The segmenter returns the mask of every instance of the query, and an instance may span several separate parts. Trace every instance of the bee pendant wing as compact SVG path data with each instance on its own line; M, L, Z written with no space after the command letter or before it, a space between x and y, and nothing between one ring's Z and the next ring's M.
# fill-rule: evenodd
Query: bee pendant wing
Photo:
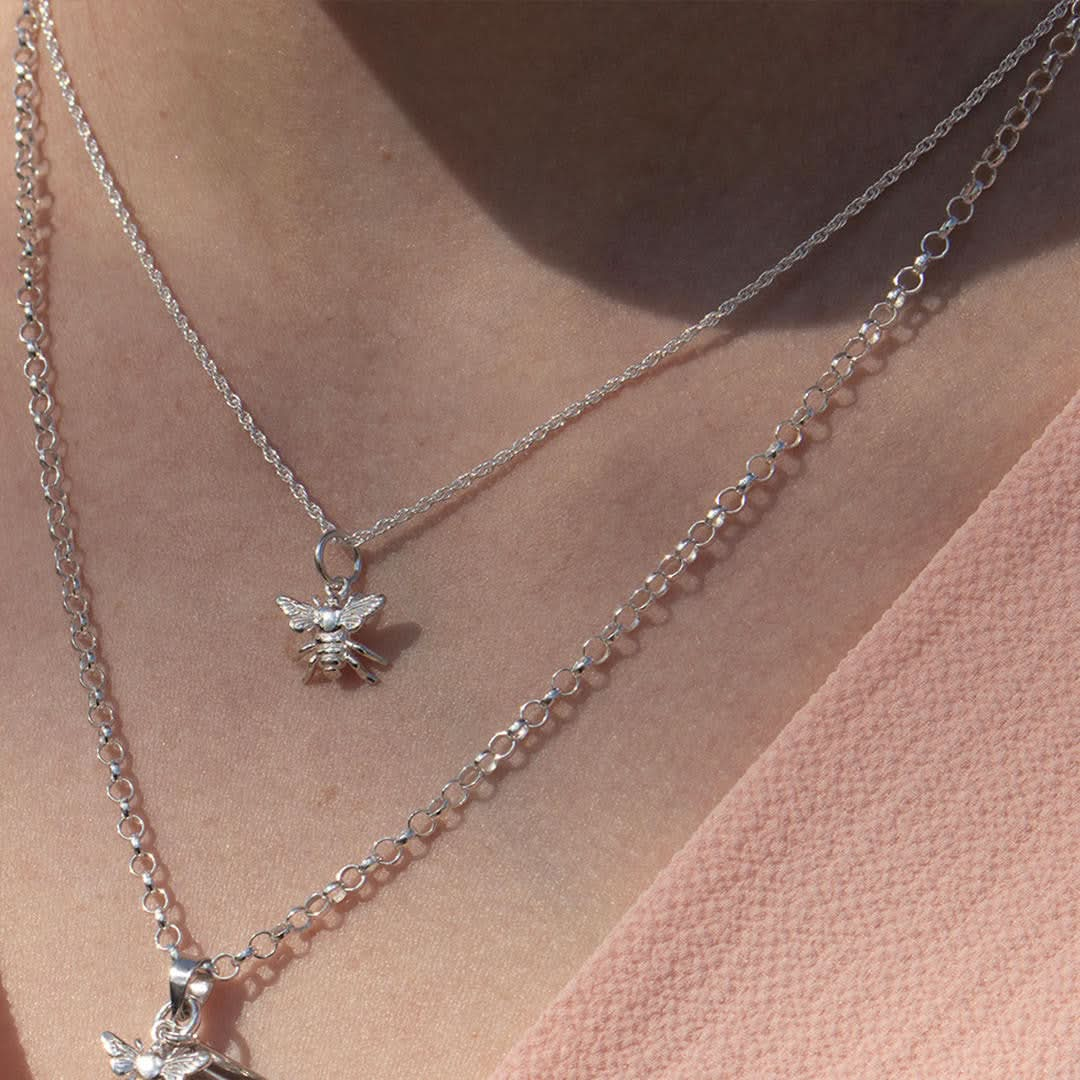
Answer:
M358 629L366 618L383 606L386 598L382 595L367 595L350 598L342 610L340 621L341 626L350 631Z
M126 1043L111 1032L103 1032L101 1036L102 1044L105 1050L113 1060L112 1067L114 1074L121 1076L125 1076L133 1072L135 1065L135 1059L139 1051Z
M210 1052L204 1049L200 1048L173 1055L163 1063L160 1074L161 1080L183 1080L208 1065L212 1059Z
M290 628L297 632L313 629L317 624L317 612L313 606L296 601L286 596L280 596L276 598L276 602L283 612L288 616Z

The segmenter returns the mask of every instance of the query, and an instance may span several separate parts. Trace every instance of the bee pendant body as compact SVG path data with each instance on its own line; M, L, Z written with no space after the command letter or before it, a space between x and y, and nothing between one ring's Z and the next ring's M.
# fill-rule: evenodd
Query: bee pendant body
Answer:
M155 1040L148 1048L138 1039L131 1046L110 1032L104 1032L101 1037L102 1043L111 1060L111 1070L114 1076L127 1080L263 1080L258 1075L193 1039L186 1039L176 1043Z
M317 672L325 679L338 679L344 670L350 669L359 677L372 684L379 682L378 676L365 666L364 660L384 666L389 662L365 645L352 639L350 635L383 605L385 598L380 595L357 596L349 598L342 604L336 595L328 590L328 600L322 604L314 597L311 606L280 595L276 602L289 618L290 628L299 633L315 630L314 636L300 647L300 655L307 660L303 682L308 683Z
M302 656L310 652L303 681L308 683L317 670L326 678L337 678L347 666L371 684L379 682L377 675L363 666L361 657L385 666L387 661L367 647L351 639L347 630L341 628L328 632L318 632L312 640L301 646L300 652Z

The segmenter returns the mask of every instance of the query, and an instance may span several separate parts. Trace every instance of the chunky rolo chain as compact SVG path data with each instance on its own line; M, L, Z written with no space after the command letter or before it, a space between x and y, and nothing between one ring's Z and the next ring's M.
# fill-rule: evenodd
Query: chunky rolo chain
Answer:
M995 183L999 168L1013 151L1080 40L1080 0L1054 7L1067 21L1050 40L1048 49L957 194L947 202L944 221L921 238L917 255L894 275L888 289L788 417L776 425L769 446L747 459L745 475L719 492L713 502L615 610L601 630L584 642L576 659L555 672L545 692L524 702L509 726L496 732L482 749L447 782L433 800L408 814L401 832L376 839L363 859L343 866L332 880L287 912L282 922L253 934L241 950L216 954L211 971L218 980L234 979L247 961L272 957L287 936L307 930L329 910L363 887L374 870L401 862L412 839L432 836L446 812L465 806L476 786L493 774L532 732L550 721L555 704L574 697L588 671L610 659L613 644L639 627L644 611L667 595L672 584L713 540L730 517L743 511L751 488L771 480L779 457L800 447L806 425L826 410L833 395L858 372L860 363L879 344L897 320L906 301L921 290L930 267L948 255L953 233L971 221L978 199ZM117 830L131 848L128 869L143 882L142 906L155 919L154 945L176 957L182 943L181 929L169 918L170 898L156 880L157 860L142 844L146 825L133 809L138 797L120 736L78 563L65 488L43 324L43 257L40 248L35 34L38 24L33 3L27 0L17 24L18 45L15 51L15 128L20 288L16 298L23 318L18 335L25 351L24 371L30 388L29 405L63 605L71 620L71 640L79 658L79 678L88 695L88 717L97 734L97 756L108 771L106 794L120 808Z
M168 917L169 897L156 881L157 857L143 846L146 824L132 808L137 798L135 782L126 767L126 749L116 733L114 708L107 696L107 676L98 653L98 641L82 579L69 512L51 385L50 366L44 347L43 303L44 260L40 242L37 133L38 129L35 32L37 25L32 3L26 2L16 24L17 44L14 54L15 166L20 254L18 267L22 282L16 297L23 319L18 335L25 351L23 370L30 388L29 410L35 429L35 447L41 470L40 481L47 508L48 529L54 543L54 564L61 581L62 604L70 619L70 640L79 657L79 679L88 696L88 718L98 735L97 758L108 769L107 797L120 808L117 830L130 847L129 870L143 882L142 907L155 918L154 944L160 949L174 954L183 939L181 929Z
M1027 55L1067 11L1070 0L1061 0L977 87L908 152L844 208L772 266L679 334L571 403L497 453L413 503L347 535L348 542L357 547L405 523L473 486L587 411L599 405L629 382L639 379L746 303L829 239L866 208L944 138ZM49 0L37 3L42 37L62 95L94 169L124 233L158 295L219 394L270 465L323 533L338 530L270 441L218 365L169 286L118 187L78 98L58 44Z

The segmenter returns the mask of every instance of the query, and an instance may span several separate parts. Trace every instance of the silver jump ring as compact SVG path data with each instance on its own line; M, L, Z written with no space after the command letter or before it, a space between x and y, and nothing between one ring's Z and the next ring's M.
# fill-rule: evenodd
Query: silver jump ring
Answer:
M154 1039L179 1043L189 1039L199 1027L201 1019L201 1007L195 998L187 998L180 1015L173 1014L171 1001L162 1006L156 1016L152 1029Z
M351 586L359 579L363 565L359 547L351 541L348 535L338 530L332 529L323 534L315 548L314 561L318 571L326 583L331 585L339 583L344 580L347 586ZM341 575L330 574L323 561L328 543L338 543L350 549L353 556L353 573L343 579Z

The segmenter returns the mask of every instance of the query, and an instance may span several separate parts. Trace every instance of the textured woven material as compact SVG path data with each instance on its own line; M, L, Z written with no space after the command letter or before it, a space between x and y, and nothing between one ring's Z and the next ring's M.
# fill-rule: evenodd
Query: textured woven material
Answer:
M1077 395L795 717L619 923L593 957L505 1058L492 1080L666 1077L799 1077L1040 1078L1080 1077L1080 951L1077 939L1080 833L1076 774L1080 729L1080 401Z

